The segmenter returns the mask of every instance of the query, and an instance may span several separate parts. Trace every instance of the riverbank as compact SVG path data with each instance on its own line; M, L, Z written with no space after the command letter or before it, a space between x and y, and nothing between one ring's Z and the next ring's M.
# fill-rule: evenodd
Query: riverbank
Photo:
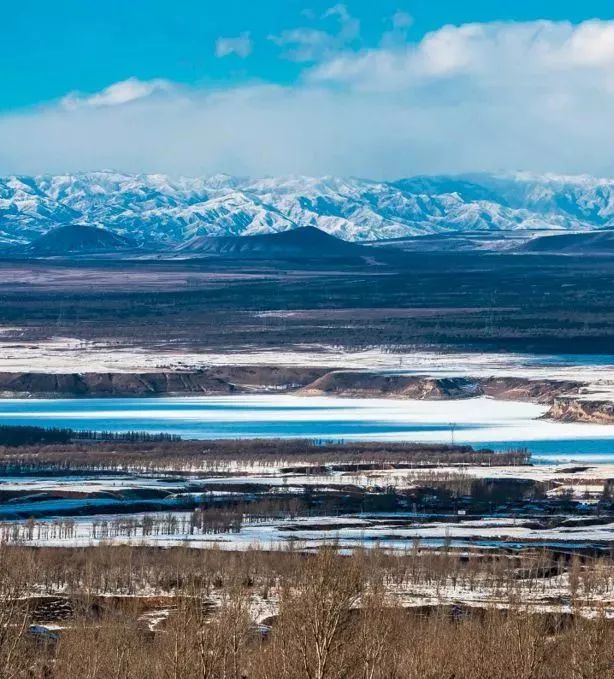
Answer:
M333 370L312 367L236 366L216 366L195 371L57 373L33 372L0 372L0 399L106 398L209 396L249 394L293 394L299 396L330 396L347 398L427 400L461 400L485 396L493 399L529 402L548 405L547 418L560 421L614 424L614 401L607 399L589 399L590 385L581 381L520 377L439 377L354 370Z

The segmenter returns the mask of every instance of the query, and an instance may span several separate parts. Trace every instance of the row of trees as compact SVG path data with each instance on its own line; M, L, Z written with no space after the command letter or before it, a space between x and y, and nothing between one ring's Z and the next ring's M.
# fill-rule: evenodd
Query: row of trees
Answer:
M410 443L356 442L344 444L320 444L307 440L269 440L183 441L174 435L131 432L122 434L88 431L57 430L62 440L48 443L42 439L50 430L34 427L6 427L17 436L31 429L39 438L29 443L24 439L16 449L3 442L0 429L0 471L6 473L18 471L28 472L44 470L68 472L75 471L114 471L130 469L138 472L175 471L189 470L231 472L239 468L259 470L271 466L295 472L304 471L356 471L377 469L422 467L465 464L491 466L510 465L526 465L531 459L527 450L514 450L498 453L488 450L475 450L468 446Z
M163 433L153 433L132 431L124 432L113 432L86 430L75 431L69 428L49 428L26 425L0 425L0 446L13 447L59 445L57 444L68 444L73 441L113 441L129 443L172 442L177 442L181 440L180 436Z

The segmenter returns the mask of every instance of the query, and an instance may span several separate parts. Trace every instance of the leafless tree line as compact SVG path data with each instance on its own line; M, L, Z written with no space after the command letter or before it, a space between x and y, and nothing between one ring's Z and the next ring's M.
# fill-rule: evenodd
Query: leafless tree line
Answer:
M130 595L142 592L174 593L193 587L195 582L209 591L226 587L230 581L246 582L265 598L273 583L281 583L303 568L310 556L289 546L282 549L269 551L250 549L244 552L227 552L214 548L202 550L180 547L164 549L133 545L104 545L83 548L10 546L0 544L0 570L34 584L39 594L89 591L102 595ZM447 548L437 551L422 548L418 539L404 551L392 553L378 548L354 550L351 560L359 563L368 580L376 574L383 579L387 587L400 590L425 585L436 591L451 587L473 591L485 586L498 596L517 595L520 582L525 591L548 591L548 582L564 579L561 592L570 599L590 595L611 598L614 593L614 552L609 556L572 555L543 549L525 550L517 553L485 552L477 548L458 550ZM339 556L339 563L344 563L351 558Z
M111 679L611 679L614 671L614 625L597 608L593 617L541 614L509 596L505 610L493 606L479 610L443 607L407 609L389 595L391 579L410 587L415 577L448 577L457 569L476 570L476 577L508 579L520 570L533 569L537 584L539 571L555 568L574 570L580 580L592 569L594 578L612 579L612 561L593 562L577 558L565 563L546 553L520 557L477 557L469 563L451 554L394 556L370 551L344 556L329 548L310 555L289 552L276 554L200 552L103 548L73 551L13 549L0 549L0 676L9 679ZM119 604L111 596L104 608L91 605L104 581L109 592L118 592L114 574L144 580L159 570L175 594L162 613L163 624L146 625L132 597ZM33 635L29 625L35 618L34 601L27 593L42 590L54 581L73 595L73 614L56 635ZM275 598L269 614L254 615L254 596L256 589L262 603Z
M475 450L467 446L455 446L407 443L370 443L356 442L345 444L281 439L277 440L115 442L94 442L53 445L33 445L16 448L0 447L0 473L24 473L44 470L68 473L81 471L104 472L134 471L139 472L174 471L232 471L238 464L243 468L271 466L284 468L330 466L350 471L355 470L385 468L392 466L418 466L460 464L472 464L493 466L526 464L531 458L526 450L516 450L500 453L484 450Z

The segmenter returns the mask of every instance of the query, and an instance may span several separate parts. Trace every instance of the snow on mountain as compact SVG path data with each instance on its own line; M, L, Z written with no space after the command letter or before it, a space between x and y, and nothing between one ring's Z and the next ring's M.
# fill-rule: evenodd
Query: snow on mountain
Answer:
M199 178L173 178L163 175L137 175L112 172L95 172L66 175L0 178L0 243L24 244L57 227L75 223L106 228L146 246L159 243L170 246L201 236L252 235L274 233L310 225L351 242L472 231L551 230L582 231L614 227L614 180L525 173L453 176L415 177L392 182L382 182L351 178L323 177L241 178L222 174Z

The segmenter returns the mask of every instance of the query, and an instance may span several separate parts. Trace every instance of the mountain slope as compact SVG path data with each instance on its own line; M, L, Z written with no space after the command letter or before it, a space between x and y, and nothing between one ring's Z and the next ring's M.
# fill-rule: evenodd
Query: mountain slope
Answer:
M387 182L331 177L290 177L255 179L217 175L211 177L174 179L163 175L136 175L108 172L0 178L0 244L27 244L50 229L71 224L105 227L119 235L132 238L141 245L163 243L167 249L201 236L231 236L273 233L310 225L348 241L394 239L425 235L482 231L493 233L530 230L585 231L614 228L614 180L519 173L514 174L416 177Z
M55 255L112 252L129 249L135 247L134 243L128 239L101 228L77 224L59 227L48 232L34 241L28 249L32 253L38 255Z
M366 247L341 240L314 227L301 227L292 230L271 234L237 237L197 236L177 248L178 252L184 253L222 256L234 258L315 258L358 257L364 254L368 255L372 254Z
M561 254L614 254L614 231L599 231L601 232L567 234L538 237L523 245L520 250L524 252Z

